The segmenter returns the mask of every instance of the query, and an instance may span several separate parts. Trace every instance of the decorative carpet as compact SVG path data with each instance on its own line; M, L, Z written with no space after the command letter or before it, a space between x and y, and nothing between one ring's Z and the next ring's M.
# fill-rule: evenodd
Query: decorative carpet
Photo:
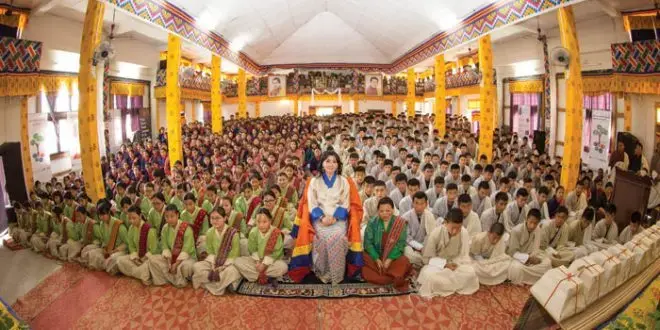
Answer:
M121 276L114 277L102 272L89 271L75 264L65 264L12 306L17 314L34 329L96 329L164 328L313 329L338 327L344 329L419 329L512 329L529 295L529 288L505 284L493 287L482 286L475 294L468 296L456 295L426 299L416 295L380 296L367 299L356 297L341 299L314 299L258 297L238 294L228 294L224 296L214 296L201 289L195 290L190 287L179 289L170 286L156 287L146 287L138 281Z
M11 307L7 305L5 301L0 298L0 329L30 329L29 325L20 318Z
M660 274L633 301L620 313L611 321L598 328L607 329L660 329Z
M250 282L243 280L239 285L236 293L243 295L266 297L291 298L336 298L359 297L379 297L404 295L417 292L415 280L416 275L409 277L409 289L405 291L398 291L391 285L377 285L368 283L362 280L347 281L336 285L321 283L313 274L309 274L301 283L295 283L286 275L275 284L261 285L257 283Z

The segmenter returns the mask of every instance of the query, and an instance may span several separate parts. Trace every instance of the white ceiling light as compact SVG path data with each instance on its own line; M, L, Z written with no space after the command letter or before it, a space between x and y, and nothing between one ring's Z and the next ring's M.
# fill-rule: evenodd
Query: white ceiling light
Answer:
M449 30L455 26L459 23L457 16L452 12L446 9L440 9L435 13L433 18L441 29L444 31Z
M241 50L246 44L248 39L247 36L243 35L241 36L239 36L236 38L231 42L230 43L230 49L235 52L237 52Z
M217 24L218 20L218 17L212 11L207 8L207 9L203 11L199 18L196 21L196 25L203 29L207 30L211 30L215 28Z

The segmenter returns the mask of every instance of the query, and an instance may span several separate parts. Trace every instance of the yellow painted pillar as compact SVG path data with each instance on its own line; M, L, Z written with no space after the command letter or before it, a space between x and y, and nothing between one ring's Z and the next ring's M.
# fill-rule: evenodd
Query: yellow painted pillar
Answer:
M632 104L630 94L624 94L624 131L628 132L632 131Z
M255 118L259 118L260 116L260 101L256 101L255 104Z
M407 72L407 95L406 99L407 109L407 117L412 119L415 115L415 73L413 68L409 68Z
M479 145L479 155L474 155L480 157L482 154L486 156L489 162L492 160L493 138L493 130L494 103L492 99L496 97L495 86L492 84L493 80L493 66L492 47L490 34L479 39L479 63L482 74L482 79L480 89L480 122Z
M445 68L445 64L444 55L439 55L435 57L435 129L437 129L440 137L444 137L446 130L446 91Z
M32 166L32 159L30 153L30 147L29 140L30 142L28 127L28 97L24 96L21 100L21 150L22 162L24 178L28 193L32 191L34 182Z
M101 40L105 5L97 0L88 0L81 41L80 56L80 66L78 78L79 98L79 137L81 153L82 172L86 193L95 202L105 197L104 183L100 164L99 139L97 119L97 99L101 91L97 91L97 81L92 63L94 52Z
M581 161L583 118L583 84L581 71L580 52L572 6L568 6L558 9L558 17L561 43L563 47L567 49L570 56L570 60L568 70L566 73L566 96L565 137L563 158L562 162L561 183L568 191L573 190L579 176Z
M392 116L395 117L398 115L397 110L397 102L396 100L392 100L391 102Z
M246 74L245 69L239 68L238 75L238 118L243 119L248 118L247 109L246 81Z
M213 133L222 134L223 128L222 106L221 81L221 57L212 54L212 73L211 96L211 107L212 125L212 129Z
M353 98L354 106L354 112L355 114L359 114L360 113L359 104L358 96L356 94Z
M175 163L182 160L181 121L181 117L180 113L182 108L181 99L181 93L179 83L179 71L181 60L181 38L173 34L168 34L167 64L166 81L166 110L168 141L168 153L171 168L174 168Z
M298 99L296 96L293 100L293 115L294 117L298 117L299 115L299 104Z

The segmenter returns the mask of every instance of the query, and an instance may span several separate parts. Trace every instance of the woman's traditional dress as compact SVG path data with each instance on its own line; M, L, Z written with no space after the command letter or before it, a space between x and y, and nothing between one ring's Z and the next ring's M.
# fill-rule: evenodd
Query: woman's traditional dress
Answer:
M237 269L233 266L234 260L240 256L240 251L239 240L240 234L238 230L231 226L226 225L219 231L214 227L210 228L206 234L205 249L209 255L204 259L194 264L192 282L194 288L205 287L212 295L220 295L224 294L226 288L233 283L239 281L241 276Z
M151 277L148 262L150 256L160 253L159 248L158 235L155 229L148 223L142 221L138 227L132 225L128 230L127 237L128 255L120 256L117 261L119 271L128 276L141 280L144 285L151 285Z
M311 179L307 184L298 209L298 214L291 235L296 241L295 246L289 268L289 275L292 280L299 282L312 270L319 279L325 282L338 283L342 281L345 276L354 277L359 274L363 263L360 229L363 213L361 202L358 195L358 190L353 180L336 174L331 177L323 176ZM322 216L333 216L338 221L330 226L321 225Z

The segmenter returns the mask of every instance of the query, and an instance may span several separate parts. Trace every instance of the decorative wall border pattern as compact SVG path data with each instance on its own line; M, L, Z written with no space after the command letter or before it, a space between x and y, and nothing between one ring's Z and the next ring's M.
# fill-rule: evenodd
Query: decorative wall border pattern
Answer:
M389 64L341 63L283 64L265 65L260 65L243 52L235 52L229 49L229 44L221 35L198 28L195 24L194 18L174 5L164 0L104 0L104 1L140 18L178 35L202 47L231 61L255 75L263 75L273 68L309 68L356 69L367 72L380 71L389 74L394 74L400 72L433 56L452 48L476 39L502 27L521 21L565 5L578 3L585 0L502 0L480 9L466 18L453 30L438 33Z

